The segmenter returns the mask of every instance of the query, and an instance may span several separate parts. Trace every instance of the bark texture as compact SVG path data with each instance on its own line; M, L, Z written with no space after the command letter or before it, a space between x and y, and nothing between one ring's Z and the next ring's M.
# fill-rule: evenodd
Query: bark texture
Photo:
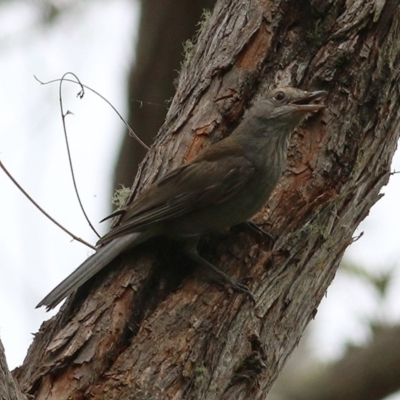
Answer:
M8 368L5 356L4 349L2 342L0 340L0 400L27 400L27 398L21 391L21 390L16 383Z
M213 15L205 25L189 64L181 73L178 88L165 122L140 168L133 187L133 196L168 170L194 157L201 148L229 134L253 99L270 87L291 85L307 89L329 90L328 110L311 118L293 135L287 171L269 204L254 220L278 239L272 251L258 238L234 228L227 236L204 240L201 253L237 280L252 277L247 282L258 300L255 307L242 294L228 293L201 279L203 271L195 268L172 247L159 241L147 244L117 260L105 271L86 285L64 305L58 315L43 324L16 376L23 390L39 399L265 399L269 389L313 316L335 273L346 247L352 243L354 230L380 196L379 191L390 177L390 165L399 135L399 36L400 8L397 1L372 1L222 0L217 2Z
M199 28L198 24L204 9L212 9L216 0L198 0L194 1L182 0L142 0L140 24L136 51L135 62L130 75L128 100L129 114L128 123L149 146L164 122L168 109L169 101L173 98L175 91L175 85L180 67L184 59L184 43L194 37ZM139 164L145 155L145 150L131 136L125 135L121 148L115 171L115 187L119 188L121 184L127 187L131 186Z

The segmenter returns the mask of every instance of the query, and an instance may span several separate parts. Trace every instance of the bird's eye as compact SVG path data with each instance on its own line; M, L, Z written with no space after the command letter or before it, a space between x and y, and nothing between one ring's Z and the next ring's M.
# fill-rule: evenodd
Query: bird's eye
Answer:
M284 100L286 96L285 96L284 92L280 91L278 92L274 95L274 99L280 102Z

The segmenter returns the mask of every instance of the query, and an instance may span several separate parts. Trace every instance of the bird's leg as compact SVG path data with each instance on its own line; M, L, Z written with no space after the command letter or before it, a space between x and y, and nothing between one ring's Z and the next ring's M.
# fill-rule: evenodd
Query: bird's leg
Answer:
M259 225L251 221L247 221L239 225L259 235L262 239L267 241L270 249L272 249L273 246L275 242L275 238L270 234L259 227Z
M251 300L255 305L255 298L250 290L247 286L236 281L231 278L215 266L209 262L199 255L196 246L194 242L186 242L186 245L184 249L185 254L191 259L202 266L206 267L206 269L213 272L217 276L219 280L218 282L228 284L235 290L246 294Z
M197 252L190 252L186 253L190 258L202 266L206 267L207 269L212 271L219 279L221 281L228 284L235 290L243 293L247 295L255 305L255 300L254 296L250 290L247 286L236 281L231 278L215 266L200 256Z

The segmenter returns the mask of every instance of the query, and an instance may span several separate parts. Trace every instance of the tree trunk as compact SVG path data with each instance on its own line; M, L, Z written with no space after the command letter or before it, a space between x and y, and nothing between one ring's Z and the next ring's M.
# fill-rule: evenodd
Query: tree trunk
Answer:
M292 137L287 171L269 203L254 219L277 239L272 250L256 236L234 229L226 236L203 240L202 254L238 281L249 276L248 284L258 300L254 307L242 294L223 291L202 279L203 271L194 267L171 246L159 241L147 244L121 257L68 300L56 317L44 323L31 346L24 364L15 374L23 390L38 399L265 399L270 387L313 316L333 277L346 247L352 243L354 230L380 196L379 191L389 178L391 161L399 134L399 80L397 64L400 56L399 28L400 8L397 1L338 1L222 0L217 2L213 15L203 28L189 65L182 70L177 91L164 124L139 170L133 189L133 196L167 171L194 157L200 149L229 134L255 96L261 96L268 87L292 85L309 90L324 89L328 91L328 110L312 117Z
M184 58L184 43L194 37L199 27L198 23L204 10L213 8L215 0L198 0L194 1L182 0L142 0L140 23L134 66L130 74L128 99L129 114L128 123L146 144L151 144L157 132L164 122L168 107L168 102L173 98L175 91L175 84L181 64ZM131 185L139 164L145 155L145 150L132 137L125 135L120 151L115 171L115 188L119 188L121 184L128 187Z
M21 390L16 383L8 368L5 356L3 345L0 340L0 400L27 400L27 398L21 391Z

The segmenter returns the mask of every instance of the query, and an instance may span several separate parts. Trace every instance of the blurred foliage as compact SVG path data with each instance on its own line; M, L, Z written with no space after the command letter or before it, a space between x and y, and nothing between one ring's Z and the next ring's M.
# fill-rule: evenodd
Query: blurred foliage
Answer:
M74 12L89 3L97 1L98 3L112 0L38 0L34 1L30 0L0 0L0 12L1 12L10 7L24 7L24 6L32 8L38 17L36 22L37 22L39 26L47 26L55 24L61 16L71 12Z
M363 279L367 283L373 288L375 289L382 301L387 297L388 290L390 285L393 281L396 271L395 267L387 268L386 269L382 268L378 273L369 271L365 268L357 264L351 263L345 261L341 265L341 270L344 272L356 277Z

